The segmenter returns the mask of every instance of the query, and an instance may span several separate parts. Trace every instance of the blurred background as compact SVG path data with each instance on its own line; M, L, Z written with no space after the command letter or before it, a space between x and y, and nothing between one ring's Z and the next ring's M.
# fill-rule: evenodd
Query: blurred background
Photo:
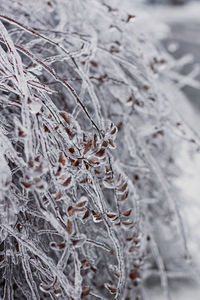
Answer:
M200 99L199 90L200 82L199 84L200 77L199 73L200 55L200 1L198 0L194 1L190 0L147 0L143 3L149 4L148 5L152 14L161 21L165 22L169 27L170 33L169 31L168 38L163 42L170 52L177 60L184 56L187 62L181 71L184 75L188 74L194 70L196 71L194 73L196 84L194 82L192 86L187 85L183 86L183 90L189 98L191 104L195 110L200 111Z
M199 76L200 66L200 1L182 0L145 0L143 1L138 1L138 5L143 5L143 9L149 14L158 22L166 25L165 34L162 40L162 44L169 53L176 58L179 66L180 78L176 78L177 83L186 96L181 103L174 103L177 110L185 121L195 133L196 137L199 138L200 124L200 74ZM200 154L190 155L190 147L187 143L183 143L181 153L177 153L177 160L180 166L181 171L180 175L175 184L177 185L184 204L181 208L181 213L186 227L189 249L191 257L191 267L195 269L195 267L200 265L200 197ZM183 278L173 278L173 275L169 280L169 284L172 291L172 299L177 300L200 300L200 286L192 280L185 283ZM157 285L150 281L148 285L151 291L150 300L159 300L163 299ZM196 277L199 277L199 272L197 270Z

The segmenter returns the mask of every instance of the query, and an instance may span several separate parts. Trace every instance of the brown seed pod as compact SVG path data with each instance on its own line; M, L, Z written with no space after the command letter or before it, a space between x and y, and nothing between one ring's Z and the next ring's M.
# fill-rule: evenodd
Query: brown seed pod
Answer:
M67 127L65 127L65 129L66 133L70 136L68 137L73 137L74 135L71 130Z
M74 208L71 206L69 206L68 209L68 214L70 217L74 215Z
M123 212L123 215L127 217L130 216L130 215L132 211L132 209L129 210L125 212Z
M96 150L97 144L97 136L98 135L94 134L93 141L93 145Z
M56 193L56 198L54 199L59 200L60 199L62 195L61 191L58 191L57 195Z
M116 214L114 213L107 213L105 214L109 217L107 218L112 218L116 217Z
M32 186L32 184L28 182L22 181L21 180L21 184L26 188L28 188Z
M128 185L127 181L126 184L125 182L121 188L119 188L119 190L120 192L124 192L126 189Z
M88 162L93 165L99 165L100 163L98 159L94 157L90 157L92 158L88 159Z
M63 158L63 154L61 151L59 155L59 161L58 159L59 163L61 163L64 167L65 163L65 159Z
M71 221L69 219L67 222L67 231L70 236L72 233L73 226Z
M111 286L107 284L105 285L108 290L112 293L114 294L115 292L116 294L117 288Z
M82 219L84 220L84 219L88 218L90 214L89 210L87 210L84 215Z
M129 192L127 190L127 192L123 194L120 200L123 201L127 199L128 197Z
M49 128L45 125L43 125L44 129L44 131L50 133L50 132Z
M113 135L117 133L117 129L118 128L114 127L111 132L111 135Z
M78 207L82 207L86 205L87 201L84 201L76 203L77 208Z
M90 288L89 287L85 287L82 291L81 295L81 299L84 299L88 294L89 296L90 290Z
M62 185L65 187L69 186L71 182L72 178L71 176L67 178Z
M108 141L110 146L112 146L112 148L116 148L115 147L114 143L112 139L109 139Z
M102 148L97 152L96 151L96 156L100 157L104 156L105 152L105 150L106 149Z
M67 150L72 154L76 153L75 152L74 148L72 147L71 147Z
M139 277L139 275L138 271L134 271L130 273L129 276L130 279L133 280Z
M70 125L70 119L69 115L65 112L60 112L61 117L65 120L68 125Z
M62 168L60 165L59 165L57 170L55 174L55 176L59 176L61 172Z
M105 147L105 149L108 145L108 141L105 141L105 139L102 143L102 147Z
M88 141L84 147L83 155L85 155L90 149L92 145L92 140Z

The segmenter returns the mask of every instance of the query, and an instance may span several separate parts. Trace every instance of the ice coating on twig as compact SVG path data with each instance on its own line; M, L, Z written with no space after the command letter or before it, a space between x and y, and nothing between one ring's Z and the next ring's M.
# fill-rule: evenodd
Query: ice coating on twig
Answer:
M173 186L169 175L178 172L173 160L176 137L188 139L192 138L198 150L198 136L183 123L178 113L173 110L173 103L178 94L181 99L181 93L174 93L178 89L172 80L177 79L180 88L186 83L196 86L196 69L186 81L177 73L176 66L186 63L184 59L177 63L160 45L156 38L154 44L150 38L148 28L137 22L137 15L121 10L118 4L111 6L99 1L60 1L16 2L13 8L8 2L4 8L4 15L0 15L0 117L0 194L1 258L0 267L2 273L0 295L3 299L95 299L141 299L144 292L143 280L156 262L165 294L169 298L167 271L170 256L165 255L162 245L172 245L180 250L180 257L176 260L185 268L184 255L188 255L184 227Z

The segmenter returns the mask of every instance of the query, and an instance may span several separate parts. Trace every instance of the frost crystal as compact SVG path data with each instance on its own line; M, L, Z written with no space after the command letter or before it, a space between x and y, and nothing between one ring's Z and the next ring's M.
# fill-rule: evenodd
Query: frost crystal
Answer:
M80 0L28 1L19 0L12 3L3 0L0 5L4 14L0 16L0 191L1 260L0 295L3 300L44 299L145 299L144 281L157 269L165 295L169 297L167 270L176 265L182 270L187 266L183 258L188 255L185 235L175 190L172 183L177 171L173 158L179 138L189 138L194 134L186 129L173 105L182 95L174 84L172 74L176 74L176 62L161 46L154 31L133 13L124 12L117 3L111 6L101 1ZM179 258L172 255L174 251L179 252Z

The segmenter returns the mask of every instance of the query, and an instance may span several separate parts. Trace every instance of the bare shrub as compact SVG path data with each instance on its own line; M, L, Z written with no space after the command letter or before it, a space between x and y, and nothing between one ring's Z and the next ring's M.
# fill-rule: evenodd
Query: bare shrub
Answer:
M61 1L1 1L5 15L0 15L0 91L0 150L1 170L0 178L1 272L1 296L3 300L21 299L144 299L143 280L152 275L152 268L159 270L162 285L167 296L168 292L167 268L172 264L179 264L182 270L185 266L184 258L188 255L183 226L176 200L176 192L171 183L178 170L173 160L175 147L180 139L189 137L184 125L172 105L181 95L170 77L169 70L173 70L177 63L161 48L156 36L150 38L149 31L139 22L135 22L137 16L121 11L119 6L112 7L97 1ZM179 251L178 257L172 256L170 252Z

